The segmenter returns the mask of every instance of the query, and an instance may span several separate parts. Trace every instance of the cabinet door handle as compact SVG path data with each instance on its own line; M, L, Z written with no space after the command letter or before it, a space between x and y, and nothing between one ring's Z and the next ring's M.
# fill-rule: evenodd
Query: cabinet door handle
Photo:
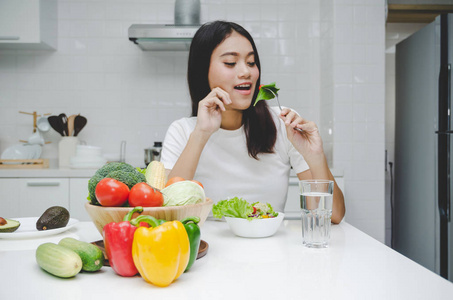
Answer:
M18 40L21 38L18 36L0 36L0 40Z
M60 182L27 182L27 186L33 187L46 186L59 186L60 184Z

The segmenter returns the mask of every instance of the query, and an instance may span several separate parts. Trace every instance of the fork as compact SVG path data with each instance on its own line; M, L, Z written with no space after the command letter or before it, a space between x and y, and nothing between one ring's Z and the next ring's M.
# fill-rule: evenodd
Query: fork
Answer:
M273 94L277 101L280 111L282 111L282 108L278 98L278 94L274 93L271 89L265 88L266 90L271 92ZM297 127L294 129L300 132L304 132L302 131L304 130Z

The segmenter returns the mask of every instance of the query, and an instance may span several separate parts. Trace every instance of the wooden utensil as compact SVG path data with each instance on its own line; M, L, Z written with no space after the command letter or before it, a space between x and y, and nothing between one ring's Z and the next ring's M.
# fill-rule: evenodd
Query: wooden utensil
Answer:
M60 135L64 136L64 134L63 127L62 127L60 118L57 116L51 115L53 116L49 116L48 119L49 123L53 129L59 133L60 133Z
M77 136L81 130L82 130L87 123L87 119L84 117L80 115L78 115L75 117L74 124L74 136Z
M68 118L68 136L72 136L73 134L74 129L74 125L75 119L77 115L70 115Z

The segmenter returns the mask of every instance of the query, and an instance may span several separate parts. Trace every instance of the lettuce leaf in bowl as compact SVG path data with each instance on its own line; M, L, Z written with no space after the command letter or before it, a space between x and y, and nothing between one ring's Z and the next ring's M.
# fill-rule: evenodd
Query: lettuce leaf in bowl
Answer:
M239 218L249 219L249 215L253 213L253 209L252 205L242 198L235 197L227 200L222 200L213 206L213 216L216 218L228 217Z

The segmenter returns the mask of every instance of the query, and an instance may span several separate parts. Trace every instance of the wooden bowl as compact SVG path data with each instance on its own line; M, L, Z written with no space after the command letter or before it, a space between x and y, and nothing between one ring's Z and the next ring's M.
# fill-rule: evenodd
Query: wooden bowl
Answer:
M200 218L199 226L201 226L205 221L213 206L213 202L210 198L206 198L206 202L197 204L181 206L155 207L144 207L143 210L142 215L149 215L159 219L164 219L168 221L175 220L180 220L190 216L196 216ZM85 207L91 219L102 236L104 226L111 222L121 222L126 214L132 209L129 207L106 207L93 205L87 202ZM134 218L140 214L136 213L133 217Z

